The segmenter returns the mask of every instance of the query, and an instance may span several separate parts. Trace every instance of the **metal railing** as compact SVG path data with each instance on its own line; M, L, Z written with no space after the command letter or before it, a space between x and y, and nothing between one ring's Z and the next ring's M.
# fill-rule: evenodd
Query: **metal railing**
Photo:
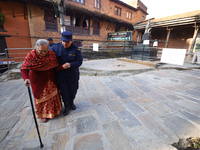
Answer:
M119 49L124 50L125 50L125 47L130 47L135 45L135 42L134 41L130 41L116 42L116 41L112 43L111 42L107 42L103 44L99 44L99 48L97 49L102 50L106 49L113 50ZM84 49L88 50L92 50L93 49L93 45L92 44L90 45L84 45L81 47L84 51Z
M99 45L99 50L104 50L102 49L109 50L122 50L123 54L123 57L126 51L131 51L131 59L135 59L148 60L146 59L153 61L160 59L162 54L162 47L155 47L151 46L147 48L148 47L143 46L139 46L133 41L124 41L122 45L122 43L117 45L113 44L114 45L110 44ZM4 62L1 60L5 60L7 62L5 63L0 63L0 66L3 65L4 67L2 68L1 66L0 69L0 71L5 69L10 70L10 64L14 63L13 62L8 60L15 59L13 60L25 58L29 51L27 51L27 50L31 50L34 48L6 48L4 53L0 53L0 61L0 62ZM93 45L83 45L84 46L78 48L82 49L93 49ZM16 55L26 55L22 57L17 57ZM188 55L193 55L193 53L185 53ZM15 55L15 57L12 57L12 55ZM15 52L18 50L19 52ZM15 51L14 53L11 51ZM25 52L22 52L20 51L24 51ZM3 58L1 57L4 56ZM25 51L26 49L26 52Z
M4 53L0 53L0 56L5 56L1 58L0 57L0 61L2 60L6 60L6 62L7 63L1 64L5 66L2 68L0 68L0 70L6 70L4 69L8 70L12 69L10 68L10 64L14 63L12 62L8 61L12 59L16 60L19 59L24 59L25 57L26 56L22 57L19 56L18 58L16 55L24 55L28 54L29 51L25 52L14 52L14 53L10 51L14 51L21 50L19 51L23 50L22 51L28 50L32 50L34 48L7 48L3 51L5 51ZM15 55L15 57L12 56Z

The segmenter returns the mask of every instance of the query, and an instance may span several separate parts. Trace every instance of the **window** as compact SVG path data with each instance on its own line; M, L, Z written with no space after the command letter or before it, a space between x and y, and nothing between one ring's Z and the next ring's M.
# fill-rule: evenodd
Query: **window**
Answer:
M57 24L57 18L55 16L55 12L47 10L45 10L45 22L46 30L49 31L58 31Z
M101 0L94 0L94 7L98 9L102 8L101 7Z
M100 23L96 21L94 21L93 24L93 35L98 35L99 37L100 33Z
M144 16L142 16L142 20L144 20Z
M132 13L131 12L127 12L126 18L131 20L132 18Z
M76 35L90 35L89 24L90 21L89 21L88 17L85 17L81 15L74 16L73 14L69 14L65 16L64 15L64 19L65 27L66 31L69 31Z
M4 29L3 24L0 24L0 31L4 31Z
M4 36L0 36L0 53L5 53L5 50L7 47L6 41ZM5 58L5 55L0 55L0 58Z
M115 15L121 16L121 8L115 6Z
M72 31L71 24L71 16L65 16L64 14L63 18L64 16L64 22L66 31L68 31L72 32L71 29Z
M3 23L0 23L0 31L4 31ZM0 13L2 13L1 6L0 8Z
M76 2L81 4L85 4L85 0L72 0L70 1Z

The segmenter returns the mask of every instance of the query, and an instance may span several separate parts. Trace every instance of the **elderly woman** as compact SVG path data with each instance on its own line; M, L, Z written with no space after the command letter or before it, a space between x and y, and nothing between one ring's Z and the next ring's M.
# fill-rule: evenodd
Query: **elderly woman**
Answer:
M35 49L34 49L28 53L23 64L22 63L21 72L22 76L24 80L24 84L27 86L31 85L33 93L35 103L36 113L37 118L41 118L42 122L46 122L48 118L51 119L58 115L60 115L60 110L62 109L62 105L59 93L57 87L55 77L55 73L56 71L60 71L66 69L65 64L59 66L55 53L51 50L48 49L48 41L44 39L39 39L36 43Z

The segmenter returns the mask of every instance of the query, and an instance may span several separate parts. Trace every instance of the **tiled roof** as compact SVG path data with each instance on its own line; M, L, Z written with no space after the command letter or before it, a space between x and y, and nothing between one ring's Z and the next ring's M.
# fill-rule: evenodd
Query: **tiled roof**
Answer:
M200 16L200 10L196 10L198 11L194 11L180 14L176 15L170 16L165 17L152 20L152 22L156 22L169 20L173 20L182 18L186 18L198 15Z
M194 11L180 14L176 15L170 16L165 17L156 19L150 19L150 23L152 27L155 26L160 26L158 25L162 26L173 25L177 24L182 25L195 22L200 22L200 10L196 10L198 11ZM135 23L134 28L144 28L148 22L148 20L146 20L141 22Z

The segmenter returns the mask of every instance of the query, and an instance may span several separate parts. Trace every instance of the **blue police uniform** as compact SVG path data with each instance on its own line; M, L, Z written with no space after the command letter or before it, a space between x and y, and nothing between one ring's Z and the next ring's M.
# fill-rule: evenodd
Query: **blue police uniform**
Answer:
M58 60L60 65L62 65L68 62L69 64L70 62L70 68L64 70L59 72L57 72L56 76L59 90L60 90L63 101L65 105L65 106L71 103L73 103L73 101L77 92L78 87L79 73L79 67L81 66L83 59L81 51L79 50L78 49L74 43L73 42L69 48L64 48L64 45L63 47L62 42L56 44L49 48L52 50L56 53L56 56Z
M49 47L51 47L56 44L54 43L50 44L49 43Z

